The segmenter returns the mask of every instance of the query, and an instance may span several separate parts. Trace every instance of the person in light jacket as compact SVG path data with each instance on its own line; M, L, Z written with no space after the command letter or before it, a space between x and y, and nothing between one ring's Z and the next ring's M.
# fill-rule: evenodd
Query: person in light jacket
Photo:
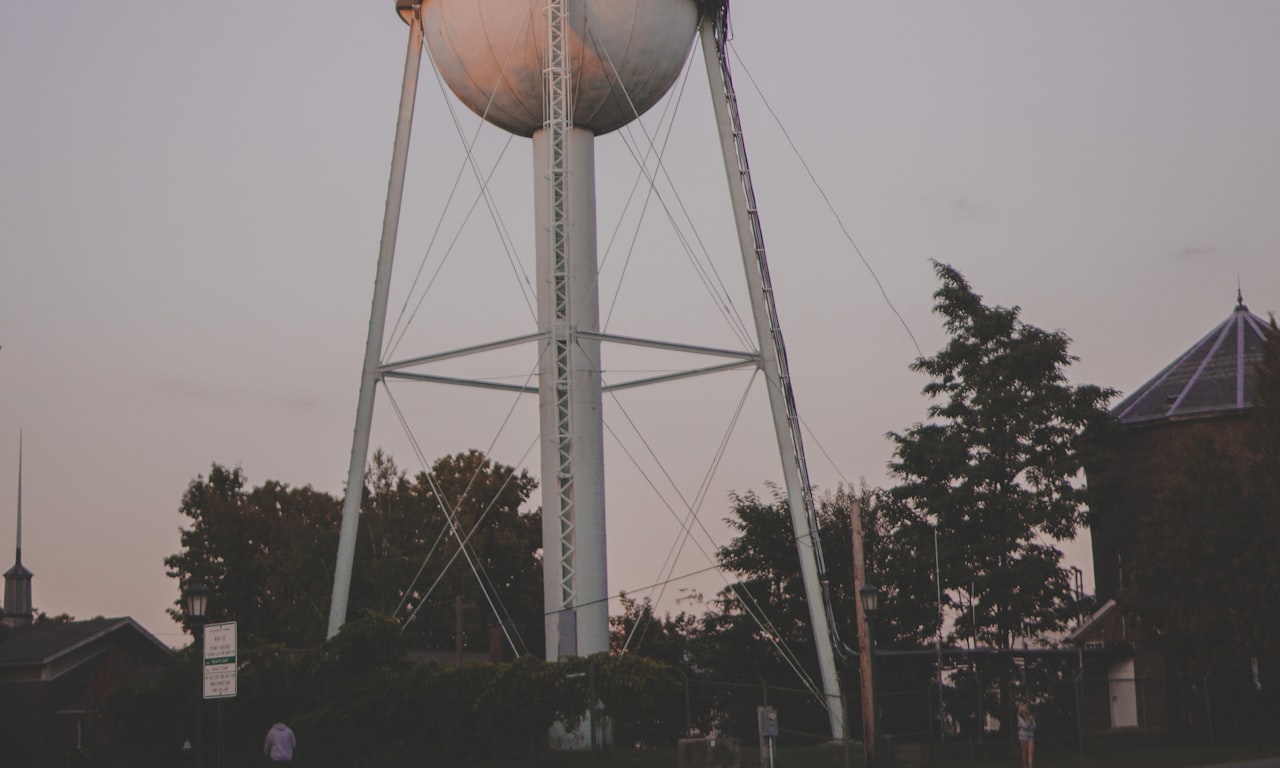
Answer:
M1021 764L1022 768L1033 768L1034 744L1036 725L1035 718L1026 702L1021 702L1018 708L1017 715L1017 726L1018 738L1020 743L1022 760Z
M295 736L291 729L283 723L276 723L268 732L264 744L264 754L273 762L292 762L293 754L296 744Z

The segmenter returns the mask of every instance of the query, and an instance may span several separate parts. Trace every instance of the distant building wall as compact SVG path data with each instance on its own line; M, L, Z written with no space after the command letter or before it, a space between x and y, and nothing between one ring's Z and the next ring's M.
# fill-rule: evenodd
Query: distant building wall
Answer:
M1212 441L1223 452L1238 452L1245 443L1248 426L1247 410L1217 416L1155 422L1120 427L1103 448L1103 459L1086 468L1092 518L1090 528L1093 552L1096 593L1099 603L1118 597L1122 587L1130 582L1131 569L1143 518L1155 508L1161 493L1175 477L1186 471L1189 450L1197 444Z

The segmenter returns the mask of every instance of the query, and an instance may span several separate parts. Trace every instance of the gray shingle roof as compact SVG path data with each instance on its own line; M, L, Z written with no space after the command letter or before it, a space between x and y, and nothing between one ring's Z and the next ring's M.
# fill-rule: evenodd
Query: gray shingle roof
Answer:
M1256 391L1256 367L1262 356L1262 345L1267 326L1266 322L1250 312L1241 299L1230 316L1207 334L1176 360L1114 407L1111 412L1121 423L1128 424L1225 414L1251 408Z
M9 629L0 634L0 667L45 664L63 655L125 627L136 631L147 641L167 653L169 649L132 619L125 618L102 618L61 623L37 623Z

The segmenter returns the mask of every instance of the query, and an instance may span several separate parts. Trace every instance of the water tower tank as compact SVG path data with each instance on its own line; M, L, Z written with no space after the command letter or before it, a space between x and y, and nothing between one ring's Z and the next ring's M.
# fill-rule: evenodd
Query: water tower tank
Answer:
M669 89L682 68L697 29L699 4L694 0L568 0L573 124L599 135L618 129L653 106ZM548 41L546 0L423 0L422 11L425 43L436 67L452 91L477 115L513 134L530 136L543 125L544 71Z

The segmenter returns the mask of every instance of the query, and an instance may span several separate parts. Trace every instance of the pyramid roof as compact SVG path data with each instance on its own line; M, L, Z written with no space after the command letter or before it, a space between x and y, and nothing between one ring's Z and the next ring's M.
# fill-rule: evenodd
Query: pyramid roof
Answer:
M1238 295L1237 305L1228 317L1201 338L1198 342L1113 408L1111 412L1123 425L1186 418L1215 416L1244 411L1252 406L1257 386L1256 368L1262 357L1262 348L1268 325L1263 319L1250 312Z

